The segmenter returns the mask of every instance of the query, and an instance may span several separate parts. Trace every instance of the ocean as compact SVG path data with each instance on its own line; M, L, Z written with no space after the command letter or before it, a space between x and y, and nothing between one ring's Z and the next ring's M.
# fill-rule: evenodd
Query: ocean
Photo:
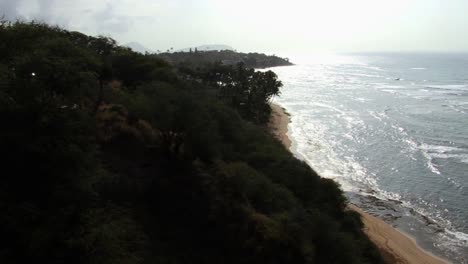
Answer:
M468 54L375 54L352 54L303 57L297 65L272 68L284 85L281 89L281 96L273 100L292 114L288 132L293 141L292 150L297 157L304 160L323 177L334 179L340 184L350 202L379 217L400 230L415 238L421 247L455 263L468 263Z

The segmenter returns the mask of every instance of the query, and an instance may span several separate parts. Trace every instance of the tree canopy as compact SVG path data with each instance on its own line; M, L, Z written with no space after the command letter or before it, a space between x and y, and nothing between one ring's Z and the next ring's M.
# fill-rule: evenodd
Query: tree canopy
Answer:
M242 63L248 68L264 68L280 66L287 66L292 65L288 58L282 58L275 55L268 55L260 53L244 53L228 50L199 51L195 48L195 52L167 52L154 55L166 60L177 67L181 66L198 67L215 63L220 63L227 66Z

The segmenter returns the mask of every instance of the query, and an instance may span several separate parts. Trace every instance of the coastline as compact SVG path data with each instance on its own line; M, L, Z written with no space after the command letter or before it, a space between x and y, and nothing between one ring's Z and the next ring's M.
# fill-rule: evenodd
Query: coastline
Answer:
M361 215L362 220L364 224L364 231L379 250L387 263L406 263L410 264L415 263L440 264L448 262L426 251L417 245L415 239L401 232L382 220L365 212L351 203L348 208L357 212ZM290 116L283 107L273 103L271 104L272 112L269 127L274 136L278 138L283 143L287 149L290 149L292 143L287 134L290 121Z

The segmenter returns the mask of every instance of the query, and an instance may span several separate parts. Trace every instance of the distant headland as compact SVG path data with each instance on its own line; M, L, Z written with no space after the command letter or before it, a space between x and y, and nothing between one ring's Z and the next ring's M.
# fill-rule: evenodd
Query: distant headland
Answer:
M248 53L236 52L236 51L227 49L223 50L201 50L197 48L189 49L188 51L168 52L158 54L158 56L174 65L179 65L183 64L188 65L204 65L216 63L220 63L224 65L235 65L242 62L247 68L266 68L280 66L286 66L293 65L288 58L282 58L275 55L268 55L261 53Z

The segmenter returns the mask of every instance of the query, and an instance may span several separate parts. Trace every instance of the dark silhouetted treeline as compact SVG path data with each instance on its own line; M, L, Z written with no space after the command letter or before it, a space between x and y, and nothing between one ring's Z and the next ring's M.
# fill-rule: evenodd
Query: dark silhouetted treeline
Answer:
M379 254L362 231L362 222L356 213L346 210L345 198L335 182L320 177L304 163L293 157L263 126L268 110L260 110L277 91L281 84L272 72L256 73L241 65L188 72L183 69L175 69L163 60L150 55L142 55L117 45L115 41L106 37L92 37L38 23L4 23L0 24L0 133L1 169L0 194L0 263L283 263L382 263Z
M267 55L259 53L242 53L230 50L215 51L199 51L195 49L189 52L170 52L157 54L157 56L167 61L176 66L195 67L216 63L220 63L224 65L235 65L242 62L247 68L264 68L280 66L288 66L293 64L287 58L283 58L273 55Z

